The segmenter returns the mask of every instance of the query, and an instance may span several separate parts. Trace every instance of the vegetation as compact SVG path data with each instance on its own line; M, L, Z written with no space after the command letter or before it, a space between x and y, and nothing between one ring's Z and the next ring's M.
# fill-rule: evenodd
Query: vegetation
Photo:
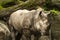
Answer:
M0 4L0 10L3 8Z
M54 10L50 10L50 12L54 15L58 15L59 12L58 11L53 9Z

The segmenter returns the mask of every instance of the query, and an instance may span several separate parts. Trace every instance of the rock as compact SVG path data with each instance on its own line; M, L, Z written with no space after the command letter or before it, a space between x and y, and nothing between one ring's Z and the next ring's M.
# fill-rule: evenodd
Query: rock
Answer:
M51 22L51 35L52 37L51 38L52 38L52 40L60 40L60 14L58 14L58 15L54 16L51 15L50 19L51 18L50 21ZM51 19L52 19L52 20Z

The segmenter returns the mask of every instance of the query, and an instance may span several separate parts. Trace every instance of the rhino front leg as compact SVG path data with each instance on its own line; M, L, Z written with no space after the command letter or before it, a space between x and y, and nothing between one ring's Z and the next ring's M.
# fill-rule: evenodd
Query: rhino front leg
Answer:
M31 34L29 30L28 29L24 29L22 35L21 39L19 40L31 40Z
M15 40L15 35L13 27L11 27L11 36L12 40Z

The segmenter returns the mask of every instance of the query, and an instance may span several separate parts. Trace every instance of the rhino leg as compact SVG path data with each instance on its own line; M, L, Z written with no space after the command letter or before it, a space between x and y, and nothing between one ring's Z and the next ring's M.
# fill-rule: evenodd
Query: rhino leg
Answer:
M41 33L37 31L33 32L32 31L31 40L39 40L40 36L41 38Z
M29 30L27 29L23 29L23 31L22 36L20 40L31 40L31 35L30 37L31 34Z
M11 36L12 40L15 40L15 35L13 27L11 27Z

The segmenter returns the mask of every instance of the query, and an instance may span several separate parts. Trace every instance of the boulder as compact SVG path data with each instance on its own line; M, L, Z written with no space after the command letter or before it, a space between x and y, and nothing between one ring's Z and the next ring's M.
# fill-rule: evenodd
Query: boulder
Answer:
M60 40L60 14L53 16L52 14L50 18L52 19L50 19L51 25L51 39L54 40Z

